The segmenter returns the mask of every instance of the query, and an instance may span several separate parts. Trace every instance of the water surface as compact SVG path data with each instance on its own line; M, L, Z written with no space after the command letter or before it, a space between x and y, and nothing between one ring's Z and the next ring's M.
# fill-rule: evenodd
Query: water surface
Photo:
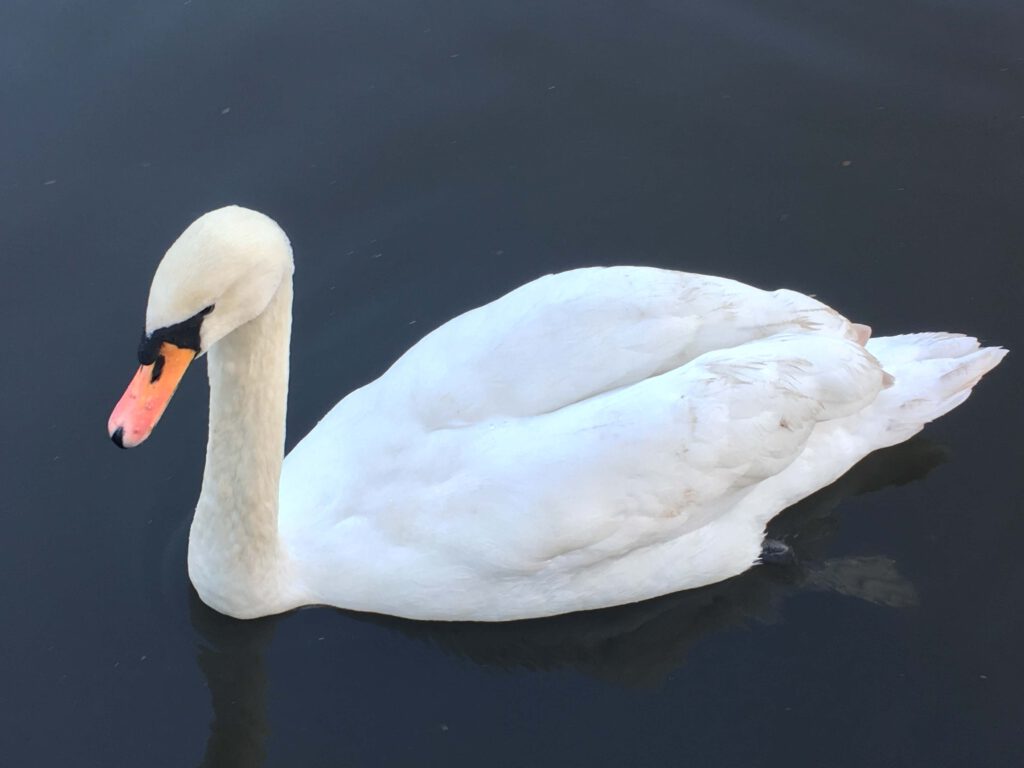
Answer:
M1010 766L1022 750L1020 690L1024 677L1020 367L1012 354L969 402L909 444L881 454L778 520L774 531L792 541L801 559L794 566L756 569L722 585L610 611L502 626L420 624L319 608L247 624L219 617L194 599L184 568L185 535L201 477L207 411L203 367L188 377L153 438L140 451L116 452L104 435L106 417L131 375L150 277L166 246L199 213L233 201L271 213L290 234L298 263L288 442L293 445L342 394L374 377L429 329L540 274L582 265L634 263L714 273L813 293L878 333L951 329L1024 350L1021 245L1024 240L1024 6L1000 0L868 2L761 0L590 2L321 1L7 2L0 9L0 306L8 353L0 371L3 443L0 555L0 761L19 766L633 765L754 766Z

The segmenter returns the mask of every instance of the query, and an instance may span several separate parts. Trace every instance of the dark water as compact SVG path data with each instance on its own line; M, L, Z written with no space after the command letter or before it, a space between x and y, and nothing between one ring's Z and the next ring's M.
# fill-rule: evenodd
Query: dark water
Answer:
M185 534L200 481L206 420L204 375L191 374L151 442L127 455L109 446L104 422L130 376L151 273L167 245L200 212L234 201L269 212L291 234L298 264L288 443L292 444L345 392L377 375L408 345L447 318L545 272L586 264L639 263L710 272L812 292L878 332L960 329L1023 351L1024 7L1016 0L782 0L466 2L443 0L168 2L6 0L0 7L0 300L6 352L0 371L4 463L0 469L0 763L13 766L568 766L1011 766L1020 760L1024 666L1021 364L1012 354L969 402L908 445L880 454L776 522L800 555L797 565L759 568L722 585L610 611L502 626L428 625L316 608L249 624L221 618L194 600L184 568Z

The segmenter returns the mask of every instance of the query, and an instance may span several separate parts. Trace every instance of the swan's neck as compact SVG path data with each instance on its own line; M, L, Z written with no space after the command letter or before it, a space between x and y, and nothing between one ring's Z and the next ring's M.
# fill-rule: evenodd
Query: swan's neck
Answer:
M209 434L202 490L191 529L188 555L190 576L203 601L215 609L240 618L270 614L290 607L287 557L278 538L278 497L284 447L292 294L292 281L288 274L262 314L234 331L212 347L207 358L210 387Z

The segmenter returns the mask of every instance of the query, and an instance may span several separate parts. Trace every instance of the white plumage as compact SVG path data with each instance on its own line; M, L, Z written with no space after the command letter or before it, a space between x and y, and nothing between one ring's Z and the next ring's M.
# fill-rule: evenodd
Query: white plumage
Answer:
M277 283L268 304L241 312L252 320L202 342L210 350L211 430L203 489L190 538L189 572L204 601L228 614L251 618L313 602L422 619L509 620L611 606L708 584L738 574L757 562L766 523L779 511L832 481L871 451L902 441L967 398L972 386L1006 354L963 336L932 333L873 339L830 308L795 291L763 291L727 279L640 267L582 269L541 278L443 325L415 345L379 379L343 398L285 459L280 477L291 295L291 253L277 226L261 214L230 207L204 216L168 251L150 295L151 315L189 317L208 303L216 306L209 318L240 312L215 296L179 299L205 273L253 274ZM281 264L240 264L256 253ZM231 243L255 241L282 245L247 249Z

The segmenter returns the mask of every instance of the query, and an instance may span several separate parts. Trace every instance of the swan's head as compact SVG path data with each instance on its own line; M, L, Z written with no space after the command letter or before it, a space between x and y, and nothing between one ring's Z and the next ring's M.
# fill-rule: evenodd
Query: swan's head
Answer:
M290 244L282 229L268 216L241 207L229 206L205 214L192 223L170 247L156 270L150 289L145 326L138 352L140 368L111 415L107 426L112 440L122 448L134 447L146 439L156 424L190 363L228 334L261 314L293 268Z

